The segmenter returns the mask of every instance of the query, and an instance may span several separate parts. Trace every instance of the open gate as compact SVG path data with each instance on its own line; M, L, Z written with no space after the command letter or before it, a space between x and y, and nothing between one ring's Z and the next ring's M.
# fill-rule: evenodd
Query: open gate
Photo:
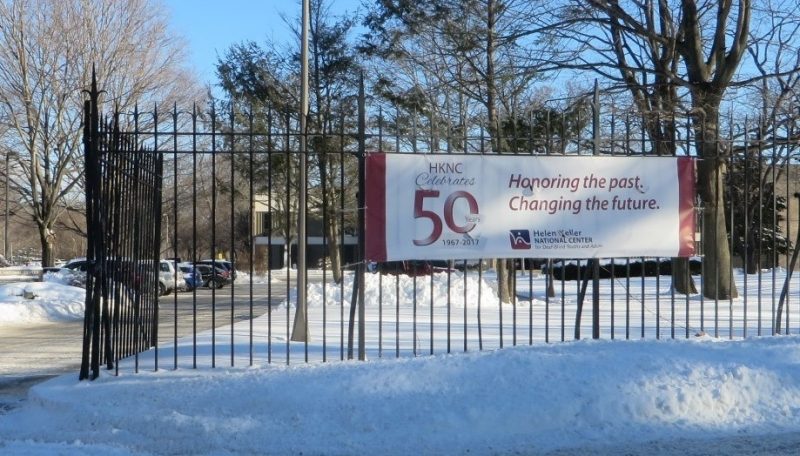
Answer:
M98 107L99 92L94 74L92 84L84 109L84 136L86 187L87 252L86 307L80 379L97 378L101 364L112 370L118 360L136 354L153 346L157 340L158 317L159 265L163 157L159 154L141 148L135 134L121 132L119 117L107 118L100 115Z

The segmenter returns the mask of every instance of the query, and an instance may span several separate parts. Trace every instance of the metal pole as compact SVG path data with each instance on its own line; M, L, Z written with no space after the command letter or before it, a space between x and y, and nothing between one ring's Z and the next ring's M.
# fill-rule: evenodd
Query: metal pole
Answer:
M593 339L599 339L600 335L600 322L599 318L600 306L599 263L598 259L595 258L591 260L592 270L592 285L593 289L592 298L592 335ZM595 80L594 88L593 111L593 155L599 155L600 130L599 123L599 113L600 109L599 102L599 91L597 79Z
M359 172L358 213L359 234L358 243L358 251L359 253L357 270L358 278L358 314L359 318L358 325L359 342L358 343L358 356L359 360L366 360L365 335L365 276L366 266L364 261L365 243L365 159L366 124L365 101L364 77L362 72L360 76L358 111L358 129L359 143L358 150Z
M301 89L300 112L299 161L299 192L297 228L298 237L297 264L297 304L291 340L305 342L309 340L307 320L306 271L306 249L307 245L306 232L306 212L307 182L306 147L308 104L308 44L309 22L309 0L303 0L302 11L301 58ZM308 356L306 351L306 361Z
M795 248L790 261L787 265L787 271L785 281L780 296L776 313L775 322L775 334L781 334L782 329L781 324L782 316L784 305L789 289L792 274L798 258L798 253L800 253L800 230L798 230L797 240L795 246ZM793 194L800 202L800 192L797 192Z

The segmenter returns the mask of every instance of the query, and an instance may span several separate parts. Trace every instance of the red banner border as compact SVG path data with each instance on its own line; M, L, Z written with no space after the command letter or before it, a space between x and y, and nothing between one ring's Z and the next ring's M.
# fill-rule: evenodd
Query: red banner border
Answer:
M694 206L695 190L695 160L690 157L678 157L677 162L677 167L679 187L679 248L678 257L689 257L695 254L695 241L696 223Z
M386 236L386 200L385 196L386 188L386 154L380 153L374 153L366 155L366 165L365 200L366 208L365 257L367 261L383 262L387 259Z

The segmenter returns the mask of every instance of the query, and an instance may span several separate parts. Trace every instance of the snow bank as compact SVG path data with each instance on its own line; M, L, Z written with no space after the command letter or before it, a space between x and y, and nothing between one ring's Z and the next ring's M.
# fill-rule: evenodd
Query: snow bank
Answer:
M87 277L85 272L71 270L66 268L57 271L47 272L43 274L42 281L47 282L56 283L64 285L69 285L75 287L86 288L86 281Z
M30 282L0 285L0 323L7 324L27 324L60 321L80 320L84 318L84 311L85 289L66 285L54 282Z
M476 307L479 302L481 306L496 308L499 304L494 276L489 277L485 276L480 277L474 272L465 276L462 272L454 271L449 275L445 272L413 277L406 275L387 275L375 273L365 273L365 303L367 307L377 307L379 302L389 306L399 301L403 307L415 301L418 307L445 307L449 305L456 308ZM326 284L314 283L309 285L307 294L310 307L319 306L324 302L328 305L339 305L350 306L352 296L354 274L350 273L345 276L344 287L331 281ZM292 304L296 304L296 290L292 290L290 297Z
M800 431L800 337L773 337L724 342L707 338L678 341L592 341L510 348L501 351L365 362L148 372L116 378L106 375L94 382L78 383L75 375L63 376L33 388L27 406L0 418L0 440L10 447L57 449L60 441L67 450L82 451L95 449L165 454L531 454L561 449L618 446L634 448L647 441L752 437L772 433Z

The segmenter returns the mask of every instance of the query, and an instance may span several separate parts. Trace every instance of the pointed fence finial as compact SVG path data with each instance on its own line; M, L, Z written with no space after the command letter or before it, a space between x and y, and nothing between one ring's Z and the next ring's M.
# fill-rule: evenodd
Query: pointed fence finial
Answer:
M97 91L97 87L96 68L94 62L92 65L92 75L91 90L93 94L97 94L98 90Z

